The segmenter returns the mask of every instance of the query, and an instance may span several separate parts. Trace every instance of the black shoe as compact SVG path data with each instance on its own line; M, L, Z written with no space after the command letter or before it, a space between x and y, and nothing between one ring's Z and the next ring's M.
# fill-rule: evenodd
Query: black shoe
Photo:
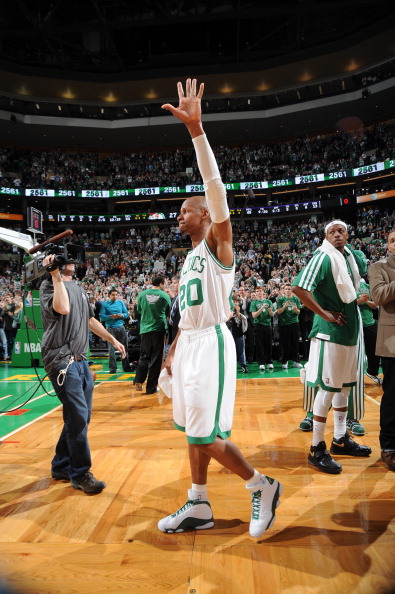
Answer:
M51 473L52 478L55 480L64 480L70 482L70 478L68 473L64 472L57 472L52 470Z
M106 487L105 483L94 478L93 474L90 472L86 472L78 477L77 479L71 479L71 485L76 489L84 490L83 491L88 494L95 494L99 493Z
M148 391L146 391L145 395L150 395L155 394L160 391L160 388L158 386L154 389L156 390ZM138 389L137 387L136 389Z
M246 365L241 365L241 373L248 373L249 371Z
M116 368L115 370L109 370L109 374L116 374L117 372Z
M332 458L326 449L326 445L324 441L320 441L317 446L311 446L310 451L308 458L308 462L314 466L319 470L326 473L333 474L339 474L342 470L342 466L332 459Z
M350 436L347 431L342 438L338 439L333 439L330 451L332 454L353 456L360 457L368 457L372 451L370 447L358 444Z

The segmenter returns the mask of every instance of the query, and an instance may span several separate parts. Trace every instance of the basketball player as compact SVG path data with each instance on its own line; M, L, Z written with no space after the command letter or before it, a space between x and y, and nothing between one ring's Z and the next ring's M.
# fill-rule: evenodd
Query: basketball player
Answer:
M309 263L299 274L293 282L293 292L314 314L310 352L306 375L307 386L320 386L314 401L313 415L313 439L308 461L320 471L332 474L339 474L343 468L327 452L324 437L327 415L332 404L334 412L334 437L330 450L334 454L354 456L369 456L372 450L368 447L359 445L352 440L347 431L346 426L348 399L351 386L356 386L357 374L357 347L360 328L356 290L359 286L360 277L355 259L351 252L346 246L348 235L347 226L343 221L335 220L325 226L325 238L321 247L317 249Z
M235 394L236 360L234 340L226 324L230 314L229 297L233 288L235 268L232 240L232 231L225 191L214 156L203 129L201 119L201 101L204 85L196 93L196 80L187 79L185 96L182 84L178 82L179 108L166 104L162 106L185 124L192 138L200 171L205 185L206 197L188 198L183 202L178 220L181 231L191 237L193 249L187 256L182 269L179 288L180 319L178 334L170 349L164 365L168 373L173 376L173 415L176 428L186 433L188 444L192 483L187 502L175 513L160 520L157 527L164 532L181 532L189 528L206 529L215 525L207 491L207 468L212 457L246 481L246 487L252 495L252 515L250 525L250 536L261 537L273 524L283 486L276 480L261 474L250 465L235 445L228 439L231 432Z

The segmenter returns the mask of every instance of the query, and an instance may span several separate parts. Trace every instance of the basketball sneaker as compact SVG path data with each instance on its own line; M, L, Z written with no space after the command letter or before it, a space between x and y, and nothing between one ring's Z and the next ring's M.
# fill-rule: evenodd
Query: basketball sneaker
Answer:
M259 366L259 370L263 371L265 370L265 366L266 365L262 364L260 365Z
M359 420L351 418L347 418L347 428L352 434L356 435L361 436L365 434L365 431L364 427Z
M296 361L293 361L293 367L296 368L300 369L303 368L303 365L300 363Z
M326 449L326 445L324 441L320 441L316 446L311 445L310 452L308 458L308 462L319 470L326 473L333 474L339 474L342 470L342 466L334 460L330 455Z
M173 514L161 519L158 523L159 530L168 533L178 533L190 529L208 529L214 527L214 521L210 504L208 500L192 499L197 494L189 488L187 502Z
M262 475L258 483L252 484L247 484L246 487L251 493L252 497L252 508L251 519L249 527L249 533L254 538L259 538L275 523L275 512L276 508L280 503L279 499L283 491L283 486L275 479Z
M284 363L282 365L282 369L288 369L288 362Z
M369 457L372 451L370 447L366 446L356 443L350 435L346 432L344 436L339 439L333 439L330 450L331 453L337 455L343 455L361 457Z
M313 413L309 412L307 412L306 416L301 422L299 428L303 431L308 432L313 430Z
M268 369L273 370L274 368L273 364L271 363L270 362L267 366Z

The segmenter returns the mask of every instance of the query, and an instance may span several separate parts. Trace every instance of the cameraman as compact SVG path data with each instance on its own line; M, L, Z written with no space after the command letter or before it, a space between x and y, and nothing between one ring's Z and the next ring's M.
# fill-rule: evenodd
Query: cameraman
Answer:
M74 282L72 278L75 268L75 264L69 263L64 265L61 271L57 268L50 272L51 278L45 279L40 287L40 302L44 333L42 340L42 358L45 370L63 407L64 424L52 463L52 479L70 481L72 486L90 494L100 493L105 487L105 483L94 478L91 472L91 458L87 435L92 406L92 397L94 385L93 377L86 359L89 329L102 338L112 343L121 353L124 358L126 354L124 347L95 319L86 294L82 287ZM43 266L48 268L54 261L55 256L50 254L43 259Z

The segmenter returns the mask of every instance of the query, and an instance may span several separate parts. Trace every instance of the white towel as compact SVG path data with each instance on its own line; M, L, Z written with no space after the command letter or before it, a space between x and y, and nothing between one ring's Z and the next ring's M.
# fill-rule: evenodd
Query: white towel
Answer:
M352 302L357 298L356 291L359 287L360 279L358 268L351 250L347 247L344 248L344 255L338 250L326 239L324 239L323 244L317 249L325 253L330 257L332 274L341 300L347 304ZM353 279L353 282L351 279L347 267L345 257L346 257L350 267Z
M167 368L163 368L159 376L158 383L159 386L168 398L172 399L172 376L169 375L166 369Z

